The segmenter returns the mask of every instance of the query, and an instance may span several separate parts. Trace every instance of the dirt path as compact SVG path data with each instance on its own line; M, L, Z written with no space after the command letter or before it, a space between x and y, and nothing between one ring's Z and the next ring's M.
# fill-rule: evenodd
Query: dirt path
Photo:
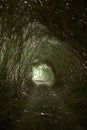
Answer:
M38 87L34 88L32 93L29 97L28 101L24 110L24 112L21 118L18 122L19 124L17 128L15 129L20 130L81 130L79 126L79 128L76 126L74 120L73 122L73 117L72 113L68 110L62 100L50 87L45 87L46 86L42 87Z

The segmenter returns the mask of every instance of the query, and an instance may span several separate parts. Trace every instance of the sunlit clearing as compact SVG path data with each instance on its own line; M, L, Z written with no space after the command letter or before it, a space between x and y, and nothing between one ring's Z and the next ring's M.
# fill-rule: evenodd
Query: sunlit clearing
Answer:
M37 86L41 86L39 85L43 86L42 85L46 86L44 85L48 86L52 86L54 83L54 75L50 67L49 68L46 64L42 64L38 66L34 66L32 70L32 79L33 83Z

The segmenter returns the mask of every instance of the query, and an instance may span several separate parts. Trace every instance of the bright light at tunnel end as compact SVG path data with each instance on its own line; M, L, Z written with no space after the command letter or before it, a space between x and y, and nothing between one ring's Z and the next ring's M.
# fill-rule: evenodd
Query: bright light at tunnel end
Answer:
M54 83L54 75L50 67L49 67L45 64L40 64L42 65L34 66L32 69L32 80L34 85L37 86L47 86L51 87Z

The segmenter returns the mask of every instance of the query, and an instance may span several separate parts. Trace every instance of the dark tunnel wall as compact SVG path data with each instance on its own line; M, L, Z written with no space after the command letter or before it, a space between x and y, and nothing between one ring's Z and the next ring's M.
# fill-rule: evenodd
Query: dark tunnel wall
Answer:
M81 1L81 0L76 1L74 0L53 0L55 1L50 0L42 1L44 0L39 1L39 0L34 1L28 0L24 1L26 0L16 1L17 0L12 1L6 0L1 0L0 5L0 17L1 25L3 22L2 33L4 33L4 32L10 36L10 33L8 32L17 33L21 33L21 28L26 25L29 21L36 20L48 27L49 29L52 33L52 35L54 35L59 38L58 39L70 41L74 41L72 44L73 47L81 49L79 46L83 47L87 47L87 42L86 38L87 32L87 7L86 0ZM74 43L74 47L73 45ZM83 48L82 50L84 50Z

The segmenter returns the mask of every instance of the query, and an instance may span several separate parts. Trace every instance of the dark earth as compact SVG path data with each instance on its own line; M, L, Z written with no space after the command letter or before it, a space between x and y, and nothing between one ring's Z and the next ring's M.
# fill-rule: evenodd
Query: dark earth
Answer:
M55 91L52 90L52 88L45 86L38 86L40 87L35 87L32 92L28 97L27 103L25 109L24 107L24 112L22 113L22 117L18 120L16 122L17 130L35 130L58 130L56 129L63 130L80 130L82 129L79 122L75 117L76 116L72 114L74 113L70 111L69 111L66 105L63 101L62 96L61 94L56 94ZM73 117L74 116L74 120Z

